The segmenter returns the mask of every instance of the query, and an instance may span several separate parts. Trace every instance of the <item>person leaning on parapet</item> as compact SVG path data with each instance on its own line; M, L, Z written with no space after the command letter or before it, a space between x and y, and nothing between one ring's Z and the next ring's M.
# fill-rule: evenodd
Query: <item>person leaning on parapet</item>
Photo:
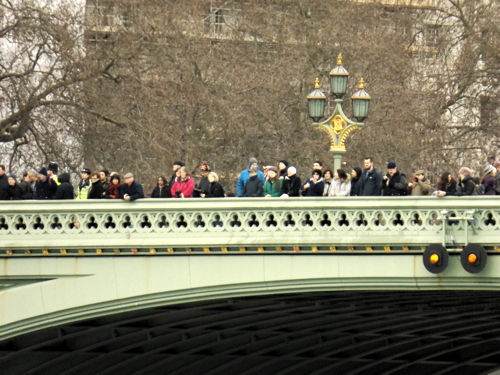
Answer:
M70 174L68 173L62 173L58 178L59 184L56 191L55 199L59 200L63 200L74 199L74 189L71 183L70 182Z
M57 185L61 184L60 183L57 176L58 172L58 166L56 163L52 162L50 162L47 168L47 171L48 177L51 181Z
M291 166L288 169L288 174L285 179L282 186L281 194L280 198L292 197L296 197L300 196L301 180L299 176L297 176L297 172L295 167Z
M239 198L246 195L242 195L243 193L244 188L247 181L250 177L250 170L252 167L256 168L256 172L258 177L262 182L262 186L265 182L265 178L264 175L258 168L258 162L256 158L253 157L249 158L249 164L247 168L240 173L237 184L237 190L236 194Z
M381 194L382 176L380 172L374 168L374 163L372 157L368 157L364 159L364 167L365 169L362 174L359 183L359 196L380 196Z
M120 188L120 195L123 200L130 201L134 201L140 198L144 198L144 194L143 190L142 185L135 181L132 173L127 173L124 177L124 182Z
M419 170L415 172L414 176L408 184L408 187L411 192L411 196L419 196L428 195L430 191L431 186L429 180L425 178L425 170Z
M382 196L407 196L407 185L406 176L399 171L395 162L389 162L387 166L387 174L382 177Z
M475 185L473 180L471 176L471 170L466 167L462 167L459 171L459 180L455 194L449 194L446 192L438 189L435 193L436 196L441 197L449 195L462 196L469 196L473 195L475 189Z
M80 175L81 177L81 182L79 183L78 190L78 194L77 199L79 200L88 198L88 194L91 187L92 183L90 180L90 176L91 172L89 168L83 168Z
M38 181L36 185L35 192L35 199L40 200L46 200L53 199L55 196L57 188L57 184L53 182L48 178L48 174L46 168L42 168L38 174Z

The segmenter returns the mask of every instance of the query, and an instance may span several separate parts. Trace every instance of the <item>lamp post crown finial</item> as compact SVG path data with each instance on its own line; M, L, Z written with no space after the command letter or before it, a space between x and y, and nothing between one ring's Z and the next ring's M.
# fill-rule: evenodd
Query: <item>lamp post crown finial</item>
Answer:
M360 78L359 83L359 89L364 89L364 84L365 82L363 78Z
M337 65L342 65L342 54L339 54L337 58Z
M319 80L317 77L315 80L315 84L314 88L317 89L321 88L320 87L319 84Z

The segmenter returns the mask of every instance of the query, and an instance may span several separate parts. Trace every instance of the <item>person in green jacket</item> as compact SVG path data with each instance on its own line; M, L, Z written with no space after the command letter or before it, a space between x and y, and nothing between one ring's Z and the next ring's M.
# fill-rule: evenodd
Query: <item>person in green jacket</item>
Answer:
M264 196L267 197L279 197L281 194L281 189L283 181L279 179L278 173L278 169L275 167L273 167L269 169L267 178L264 187Z

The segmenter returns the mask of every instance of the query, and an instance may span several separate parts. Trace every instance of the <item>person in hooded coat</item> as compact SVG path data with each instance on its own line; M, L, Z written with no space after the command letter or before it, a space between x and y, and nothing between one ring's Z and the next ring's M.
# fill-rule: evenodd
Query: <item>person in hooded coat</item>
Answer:
M23 200L23 191L19 184L17 183L16 179L16 175L12 173L11 173L9 174L8 175L8 185L6 189L6 199L9 200Z
M342 169L337 169L334 175L334 179L330 187L329 196L336 197L345 197L350 196L351 188L352 188L351 181L351 176Z
M57 188L55 199L62 200L74 199L74 189L71 183L70 182L70 174L68 173L63 173L58 176L58 181L60 184Z

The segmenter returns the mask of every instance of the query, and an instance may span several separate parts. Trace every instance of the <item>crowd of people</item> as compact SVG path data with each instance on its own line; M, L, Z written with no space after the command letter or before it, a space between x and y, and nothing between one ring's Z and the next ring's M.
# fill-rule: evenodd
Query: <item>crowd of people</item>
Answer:
M480 177L473 177L471 168L461 167L456 180L450 172L444 172L433 190L424 170L417 170L410 178L400 172L395 162L388 162L386 174L375 169L373 158L364 159L363 169L355 167L349 172L343 169L331 170L324 170L321 161L314 161L311 175L301 179L294 166L290 166L287 160L280 160L277 165L259 168L257 159L250 157L248 166L239 174L235 193L226 193L219 180L218 174L211 170L207 162L203 162L199 168L201 176L196 181L181 161L174 162L172 166L172 177L158 176L154 188L148 198L203 198L242 197L301 197L394 196L423 196L432 194L439 197L448 196L483 195L500 195L500 164L500 160L487 165ZM79 183L76 189L71 185L69 173L58 173L58 164L49 162L49 167L25 172L19 182L13 173L7 174L4 165L0 165L0 200L99 199L120 199L131 201L146 197L142 185L135 181L133 173L127 173L122 177L116 172L109 172L105 169L92 172L87 167L81 170Z

